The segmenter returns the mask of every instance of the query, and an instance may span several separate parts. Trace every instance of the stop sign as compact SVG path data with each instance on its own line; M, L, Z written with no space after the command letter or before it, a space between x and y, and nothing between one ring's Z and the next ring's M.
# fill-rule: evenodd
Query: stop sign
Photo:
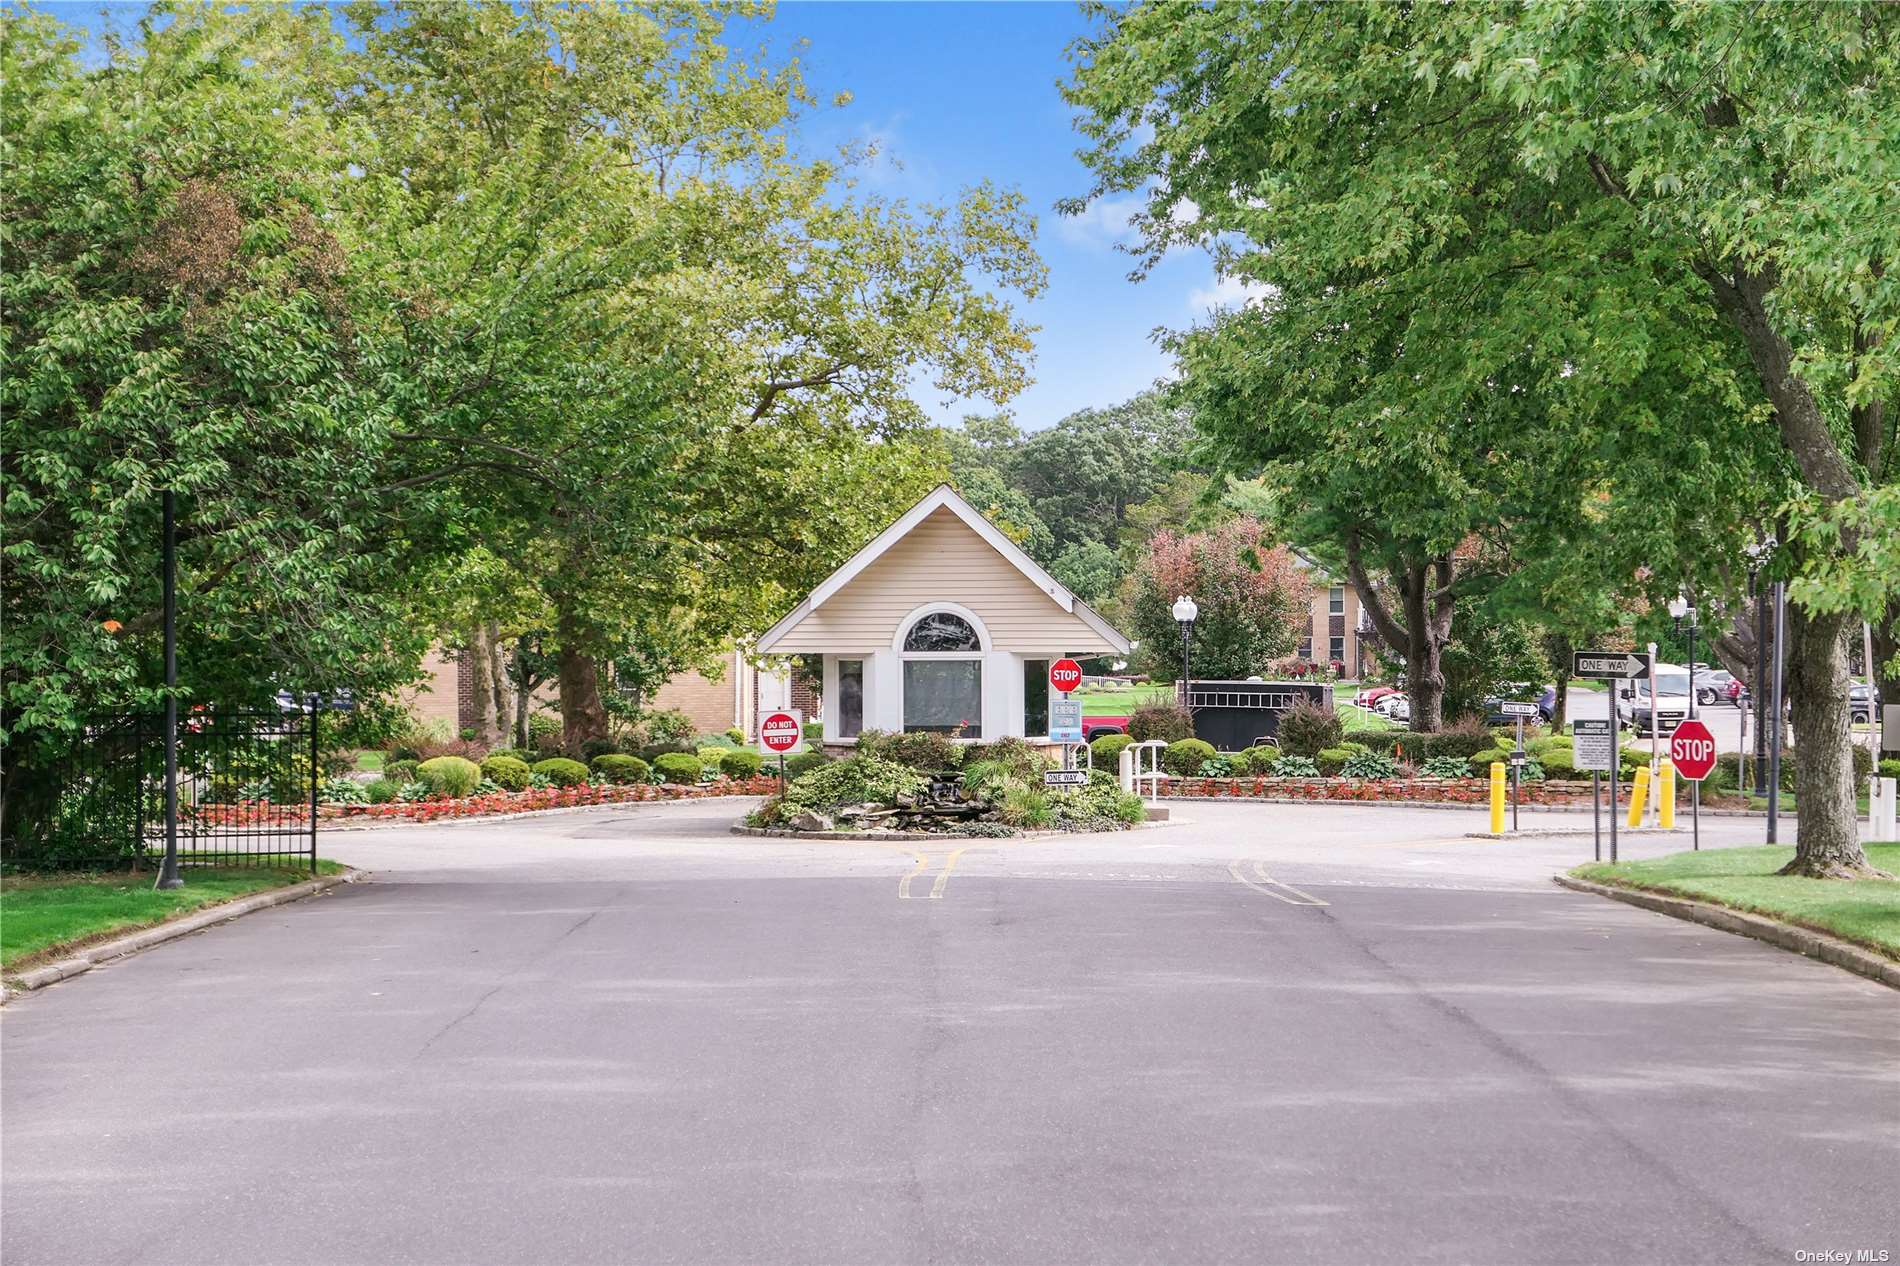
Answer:
M1065 693L1073 691L1082 683L1083 673L1079 664L1074 659L1064 658L1056 661L1049 667L1049 684L1055 689Z
M776 711L768 714L761 720L759 732L761 745L767 753L781 755L791 752L799 746L802 738L802 726L799 714L794 711Z
M1687 719L1679 724L1670 741L1670 758L1678 774L1690 781L1701 781L1714 769L1717 757L1716 743L1710 730L1701 720Z

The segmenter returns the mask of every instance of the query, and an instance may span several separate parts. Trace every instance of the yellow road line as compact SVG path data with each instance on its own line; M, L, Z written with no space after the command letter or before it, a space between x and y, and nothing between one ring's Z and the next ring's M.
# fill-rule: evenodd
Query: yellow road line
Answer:
M1258 882L1241 874L1241 862L1247 859L1238 859L1228 865L1229 874L1236 882L1288 904L1325 907L1330 903L1283 882L1274 879L1266 872L1262 863L1255 861L1250 864Z
M941 899L951 873L961 856L969 846L965 846L956 849L949 853L942 871L938 875L929 894L929 899Z
M898 895L899 899L909 899L911 895L910 889L912 881L926 870L929 865L928 859L923 853L893 845L879 845L907 854L915 860L915 866L899 880Z

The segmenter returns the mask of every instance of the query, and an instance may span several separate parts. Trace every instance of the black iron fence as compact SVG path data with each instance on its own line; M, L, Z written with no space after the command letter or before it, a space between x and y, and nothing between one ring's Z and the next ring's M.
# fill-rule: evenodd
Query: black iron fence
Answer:
M177 752L177 839L181 867L315 865L321 712L201 710L186 711L179 718ZM44 782L43 793L10 799L6 863L25 869L125 868L157 865L166 849L164 720L160 715L120 714L89 724L65 758L27 776Z

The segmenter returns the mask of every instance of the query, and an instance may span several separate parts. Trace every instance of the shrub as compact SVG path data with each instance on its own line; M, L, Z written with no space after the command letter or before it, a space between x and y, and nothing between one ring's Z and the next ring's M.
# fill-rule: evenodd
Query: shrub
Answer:
M1360 752L1352 755L1343 765L1341 772L1345 777L1373 780L1391 779L1398 775L1398 764L1393 758L1383 753L1371 752Z
M531 785L532 772L528 764L516 757L491 755L480 763L480 775L507 791L519 791L527 789Z
M1480 718L1467 715L1459 718L1436 734L1430 736L1429 753L1435 756L1453 756L1466 759L1496 747L1495 737L1482 723Z
M1086 786L1046 796L1052 824L1063 829L1082 831L1116 830L1145 820L1146 808L1139 796L1122 792L1117 780L1098 771Z
M721 767L722 771L727 777L735 779L748 779L757 775L761 770L763 763L763 756L760 752L744 749L737 749L726 752Z
M383 772L384 777L400 785L416 781L419 762L412 760L397 760L386 763Z
M1431 757L1425 760L1420 770L1423 776L1437 778L1463 778L1469 775L1470 771L1467 760L1456 756L1442 755Z
M1282 778L1315 778L1320 776L1320 769L1312 758L1304 756L1282 755L1272 761L1270 767L1271 776Z
M1545 766L1535 759L1528 759L1519 769L1518 774L1520 781L1525 782L1544 781L1548 775Z
M1894 758L1881 760L1878 765L1879 776L1891 778L1900 779L1900 758Z
M1341 747L1329 747L1318 752L1313 759L1321 775L1328 777L1338 776L1348 760L1352 759L1355 754Z
M704 765L697 755L680 752L668 752L658 757L653 763L653 768L664 783L693 785L700 781Z
M1194 737L1192 715L1186 708L1171 704L1157 704L1139 707L1130 715L1127 732L1133 742L1144 742L1158 740L1170 743Z
M1359 730L1353 732L1355 745L1376 752L1391 753L1402 744L1410 749L1416 740L1422 737L1405 730L1385 730L1387 731Z
M488 759L501 758L511 758L519 761L525 765L530 765L538 758L536 754L524 749L509 747L494 748L486 754Z
M364 788L365 800L371 804L385 804L396 800L402 785L387 778L380 778L367 784Z
M530 715L528 719L528 735L530 743L537 750L543 750L550 746L557 747L561 744L563 727L559 718L544 712L538 712Z
M822 743L824 735L824 725L819 721L807 719L803 726L803 735L806 742L811 745L815 746Z
M1579 773L1574 764L1574 753L1568 748L1548 749L1545 753L1532 758L1535 762L1541 765L1548 778L1568 781L1587 776Z
M1508 764L1509 752L1502 748L1492 748L1477 753L1468 758L1467 764L1472 776L1489 777L1490 765L1495 762L1503 762Z
M1035 829L1050 826L1055 818L1047 795L1040 789L1012 783L1005 792L999 815L1004 823L1020 829Z
M743 746L746 738L744 731L739 726L733 726L728 728L723 732L725 737L731 741L735 746Z
M1277 743L1286 754L1315 757L1326 749L1337 749L1343 738L1343 726L1336 713L1320 707L1306 699L1301 699L1280 715L1277 730Z
M531 769L531 773L544 779L548 785L560 787L574 786L586 783L588 768L579 761L562 757L554 757L538 761Z
M1860 788L1867 784L1873 775L1875 766L1872 752L1867 748L1857 744L1852 747L1852 771L1854 786Z
M806 751L787 758L785 768L788 779L795 779L832 763L832 759L821 751Z
M702 734L693 740L695 749L717 748L721 750L732 750L740 745L737 741L733 740L727 732L723 732Z
M332 778L325 781L320 789L319 796L320 800L325 803L355 804L364 803L366 799L363 787L352 780L341 778Z
M1135 742L1132 736L1124 733L1106 733L1098 736L1091 741L1090 745L1094 767L1111 770L1118 769L1120 752Z
M651 772L648 763L636 756L614 753L595 756L589 768L607 783L626 785L647 782Z
M840 761L830 762L801 775L790 783L784 795L785 808L794 812L801 809L830 810L842 805L868 803L893 804L900 795L912 795L926 787L929 781L922 773L905 765L870 755L858 754Z
M440 756L422 762L417 770L418 780L427 784L431 789L452 799L458 799L471 794L482 776L478 766L472 761L460 756Z
M659 757L672 753L681 753L696 756L698 749L689 742L670 741L643 744L636 752L627 753L637 755L651 764L657 762Z
M857 744L858 753L875 759L894 762L927 772L954 770L962 763L963 751L949 735L930 732L890 732L871 729L860 732Z
M1571 736L1558 735L1535 738L1527 741L1525 750L1540 758L1549 753L1574 751L1574 740Z
M614 740L606 738L597 738L584 741L581 745L581 758L585 761L590 763L597 757L604 755L613 754L619 752L619 746Z
M330 778L343 778L356 769L357 762L354 753L338 751L325 754L321 762L323 773Z
M1052 762L1039 746L1019 737L1007 736L990 742L969 745L962 753L964 766L979 762L993 762L1002 765L1013 777L1027 781L1039 781L1042 773L1051 767Z
M1355 754L1366 754L1372 752L1372 748L1361 742L1348 740L1335 745L1342 750Z
M1235 760L1239 759L1237 755L1219 754L1217 754L1203 761L1197 771L1198 775L1205 778L1231 778L1236 772Z
M421 754L418 748L410 744L405 743L394 746L389 750L389 763L418 763L421 759Z
M646 713L641 717L641 724L650 743L659 744L691 742L698 729L688 715L676 709L664 709Z
M702 764L703 769L716 775L722 770L724 760L731 750L721 746L710 746L698 749L695 754Z
M1216 755L1216 750L1210 743L1194 738L1184 738L1170 742L1162 754L1162 766L1170 774L1178 777L1197 775L1206 761Z
M1237 772L1250 776L1264 776L1270 773L1273 762L1279 758L1280 753L1277 746L1270 744L1257 744L1246 749L1238 755L1236 762Z

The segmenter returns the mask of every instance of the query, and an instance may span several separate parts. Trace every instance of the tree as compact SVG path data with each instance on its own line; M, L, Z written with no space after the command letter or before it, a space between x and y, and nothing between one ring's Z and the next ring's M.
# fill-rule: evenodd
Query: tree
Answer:
M104 65L82 64L79 43L42 14L10 11L0 23L0 126L7 177L0 192L8 254L0 289L5 326L0 441L4 456L4 639L0 639L0 748L4 748L5 828L10 846L47 817L32 808L82 725L99 712L153 708L161 699L159 542L162 489L178 497L179 693L188 700L261 707L278 691L353 689L367 700L412 677L422 649L401 580L427 548L364 506L381 473L390 405L375 383L379 297L360 264L369 251L343 214L355 137L300 106L298 86L257 63L316 54L328 37L321 12L269 8L241 15L147 15L134 50L109 45Z
M516 555L531 550L551 606L568 742L605 733L600 664L615 659L658 676L695 660L836 564L861 525L938 474L925 452L903 441L924 421L908 392L915 376L955 394L1004 399L1021 386L1029 336L1003 301L972 278L1033 295L1042 282L1020 198L982 187L949 206L916 208L851 192L847 163L805 160L791 146L806 99L797 64L739 63L721 42L725 14L711 7L352 6L350 72L336 99L376 142L360 156L363 213L395 248L388 286L409 299L393 366L407 400L398 486L428 492L445 517Z
M1070 544L1056 557L1050 567L1051 574L1072 592L1094 607L1114 597L1121 583L1124 571L1121 559L1115 551L1098 540Z
M1123 585L1122 605L1148 671L1164 679L1179 677L1179 631L1170 608L1178 595L1193 595L1199 608L1191 644L1189 664L1194 677L1234 681L1266 671L1270 662L1294 649L1309 617L1313 585L1285 547L1272 544L1258 521L1238 516L1207 532L1183 535L1164 530L1153 538Z
M1010 466L1012 480L1051 528L1058 548L1092 540L1115 546L1129 508L1153 496L1173 473L1187 463L1193 425L1184 411L1152 390L1109 409L1084 409L1063 418L1052 427L1029 434L1012 452Z

